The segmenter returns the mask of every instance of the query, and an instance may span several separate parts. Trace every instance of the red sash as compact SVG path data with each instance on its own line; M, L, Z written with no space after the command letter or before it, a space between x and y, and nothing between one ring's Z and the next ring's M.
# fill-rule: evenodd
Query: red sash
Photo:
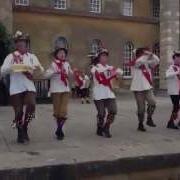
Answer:
M108 87L111 89L112 89L111 82L111 81L114 77L115 79L117 75L116 68L112 68L114 69L110 70L111 75L112 74L108 79L106 76L104 73L105 72L100 72L96 71L95 74L95 78L97 79L98 83Z
M77 72L74 73L74 74L76 82L77 82L78 87L82 87L83 85L83 80L81 78L80 74Z
M145 65L141 65L140 68L144 76L152 87L153 84L153 80L152 82L151 74L148 70Z
M144 76L151 86L153 85L153 83L151 73L150 73L145 65L141 65L139 68L142 72ZM127 66L135 66L135 64L138 58L139 59L141 57L141 56L133 60L128 63L124 64Z
M23 64L23 59L20 55L16 55L14 51L13 56L13 62L14 60L13 64ZM33 75L29 72L23 72L23 73L28 79L32 81L33 79Z
M68 84L68 76L64 67L65 60L59 60L55 59L54 62L56 65L58 69L58 71L60 74L60 79L64 84L66 87Z

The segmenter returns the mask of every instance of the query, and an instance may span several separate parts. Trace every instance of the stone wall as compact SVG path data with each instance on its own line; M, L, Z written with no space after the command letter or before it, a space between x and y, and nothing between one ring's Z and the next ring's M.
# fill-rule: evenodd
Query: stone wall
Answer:
M0 0L0 22L2 22L4 24L10 34L12 31L12 22L13 18L12 15L13 17L12 12L12 1L10 0Z
M152 0L137 0L135 1L134 2L134 8L133 12L134 16L137 16L148 17L152 15L151 11L152 9ZM102 3L102 13L100 14L113 15L120 15L122 11L122 0L103 0ZM71 0L67 0L68 4L68 10L70 10L80 12L89 12L89 1L87 0L75 0L77 1ZM52 1L48 0L31 0L30 2L30 6L36 6L48 8L48 7L52 7Z
M87 55L90 51L90 45L93 39L101 39L104 44L110 51L110 60L112 64L116 65L121 67L123 62L123 46L125 42L130 41L134 43L135 47L144 46L150 46L159 40L159 35L158 30L156 24L141 23L135 22L129 22L117 20L111 20L91 18L70 16L66 16L49 14L29 13L25 12L14 12L14 30L19 29L29 33L31 37L31 46L33 51L39 56L40 60L45 67L49 64L50 60L49 54L51 53L53 46L53 42L58 36L62 36L66 37L69 42L70 46L70 60L73 66L77 66L80 68L85 68L89 63Z

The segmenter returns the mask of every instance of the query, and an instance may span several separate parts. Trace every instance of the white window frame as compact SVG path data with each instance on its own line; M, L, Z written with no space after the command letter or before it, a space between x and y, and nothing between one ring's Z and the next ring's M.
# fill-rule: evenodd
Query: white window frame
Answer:
M160 77L160 65L159 65L155 68L155 72L154 70L153 75L154 79L159 79ZM159 43L155 43L157 44L154 44L153 49L153 53L157 55L159 58L160 54L160 50Z
M101 13L102 9L102 0L90 0L90 12L95 13Z
M99 48L98 44L93 43L91 47L91 51L94 53L98 53L97 52Z
M102 46L102 41L99 39L94 39L91 44L91 52L93 53L97 53L97 52Z
M132 68L130 66L124 65L127 63L132 60L133 60L133 52L134 46L132 42L129 42L125 43L123 51L123 78L126 79L131 79L132 77Z
M29 0L15 0L15 5L18 6L29 6Z
M62 10L66 10L67 8L67 0L54 0L54 9Z
M133 0L123 0L122 3L122 14L125 16L133 16Z

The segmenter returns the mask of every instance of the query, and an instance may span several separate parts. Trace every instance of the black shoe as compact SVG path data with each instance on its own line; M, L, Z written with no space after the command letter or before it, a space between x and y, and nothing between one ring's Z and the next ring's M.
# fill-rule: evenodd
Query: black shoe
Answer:
M24 138L23 128L22 127L18 127L18 134L17 139L17 143L21 143L21 144L25 143Z
M103 136L103 128L102 127L98 127L96 133L98 136Z
M169 121L167 125L167 128L170 129L174 129L178 130L179 128L175 125L173 121Z
M90 104L90 101L88 100L85 101L87 102L85 103Z
M156 127L156 126L153 121L152 119L148 119L146 123L148 126L152 127Z
M138 130L138 131L145 132L146 132L146 128L145 130L143 123L139 123Z
M111 138L112 136L110 133L110 132L109 128L104 128L103 131L104 136L107 138Z
M27 127L24 127L23 129L24 133L23 131L24 140L28 142L30 141L29 134L28 136L28 131Z
M63 130L61 128L57 128L56 132L55 133L58 140L63 140L65 135L64 134Z

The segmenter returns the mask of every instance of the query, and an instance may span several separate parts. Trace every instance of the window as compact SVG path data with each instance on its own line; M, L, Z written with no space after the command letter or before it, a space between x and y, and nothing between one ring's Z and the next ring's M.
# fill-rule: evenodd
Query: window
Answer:
M90 12L99 13L101 13L102 4L101 0L90 0Z
M133 0L123 0L122 12L124 16L133 16Z
M157 55L159 58L160 56L160 50L159 43L155 43L153 47L153 53ZM159 65L154 69L153 74L154 78L159 78L160 73L160 69Z
M127 63L133 59L133 52L134 46L132 42L127 42L124 46L124 52L123 63L123 67L124 77L126 78L131 77L131 67L127 66L126 63Z
M63 9L63 10L67 9L67 4L66 0L55 0L54 3L54 8L57 9Z
M154 0L152 1L153 5L152 3L152 8L153 12L151 13L153 13L153 17L159 17L160 15L160 0Z
M25 6L29 6L29 0L15 0L15 5Z
M97 53L98 50L102 47L102 43L101 40L97 39L94 39L91 44L91 52L93 53Z
M67 39L64 37L61 36L56 39L54 44L55 48L64 48L68 49L69 46L68 43Z

